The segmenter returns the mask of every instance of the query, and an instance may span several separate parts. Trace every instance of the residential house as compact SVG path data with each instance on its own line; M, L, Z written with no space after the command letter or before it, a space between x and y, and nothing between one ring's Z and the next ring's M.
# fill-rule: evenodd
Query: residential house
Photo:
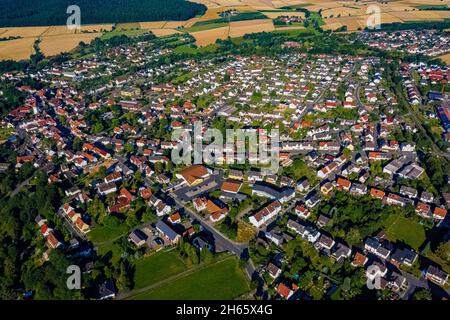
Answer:
M351 264L354 267L364 267L368 260L367 256L363 254L358 251L358 252L355 253L354 259Z
M427 268L425 275L426 278L431 281L440 285L445 285L448 281L448 274L440 269L431 265Z
M251 216L249 218L250 223L256 227L257 228L259 228L273 218L280 212L282 208L281 203L277 200L271 202L258 211L258 212Z
M173 244L177 243L180 238L180 235L179 235L169 226L165 223L163 221L159 220L156 224L156 228L165 240L172 244Z
M135 245L135 246L140 247L146 244L146 238L147 238L145 234L139 230L135 230L131 232L128 237L128 241L129 241Z

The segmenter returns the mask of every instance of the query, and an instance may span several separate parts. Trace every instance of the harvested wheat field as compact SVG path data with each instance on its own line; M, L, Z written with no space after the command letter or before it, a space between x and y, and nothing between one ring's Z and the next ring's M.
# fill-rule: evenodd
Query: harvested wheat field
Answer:
M450 53L446 54L438 57L441 59L450 66Z
M326 10L325 9L322 13L322 18L335 17L340 17L338 16L344 17L361 15L366 14L366 11L361 9L350 8L346 7L338 7Z
M404 21L423 21L434 20L432 21L442 20L450 17L450 11L409 11L407 12L391 12L391 15L395 16Z
M143 29L162 29L166 22L164 21L154 21L152 22L140 22L140 28Z
M57 35L61 35L74 34L76 30L74 29L70 29L66 26L50 26L46 31L41 34L41 37L53 36Z
M186 23L186 21L167 21L163 26L162 28L169 29L174 29L185 25Z
M13 27L9 28L0 28L0 32L2 36L2 37L19 36L23 38L34 37L32 38L37 37L44 33L49 27Z
M36 38L29 37L27 38L20 39L5 41L0 41L0 60L16 60L16 61L24 59L28 59L34 52L33 46Z
M329 23L327 21L327 24L323 26L322 27L323 30L335 30L342 27L343 25L343 24L339 22L335 22Z
M149 29L155 36L160 37L166 36L174 34L178 34L181 33L180 31L173 29L157 28L159 29Z
M359 28L364 28L366 25L366 20L365 18L359 19L355 17L345 17L341 18L330 18L325 20L326 24L322 27L326 30L332 30L337 29L333 27L329 27L329 25L336 26L338 25L343 26L347 26L347 30L351 31L355 31Z
M111 31L113 26L113 24L97 24L95 25L82 25L81 27L81 31L94 32L108 31ZM77 33L79 32L78 30Z
M217 39L224 39L228 38L229 28L230 27L221 27L219 28L218 28L206 30L195 32L190 33L196 40L197 45L200 46L204 46L215 43Z
M78 46L81 41L88 43L92 41L95 38L101 35L101 33L89 33L85 34L61 35L50 36L48 37L43 37L39 45L42 52L47 56L51 56L56 55L62 52L67 52L73 49Z
M272 20L268 19L261 19L259 20L252 20L232 22L230 24L230 37L239 37L249 33L268 32L275 30Z

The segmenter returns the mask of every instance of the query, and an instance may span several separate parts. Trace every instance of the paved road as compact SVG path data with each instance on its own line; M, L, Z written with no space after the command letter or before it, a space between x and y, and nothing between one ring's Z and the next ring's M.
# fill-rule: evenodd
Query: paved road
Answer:
M204 229L208 232L212 234L215 240L215 246L218 246L235 254L239 257L242 257L245 252L248 248L248 244L238 243L233 241L229 239L214 227L211 222L203 220L203 218L199 215L190 209L173 194L172 198L177 205L178 206L184 208L185 212L193 219L197 220Z
M10 196L12 197L18 194L22 188L28 185L29 185L29 183L32 177L31 177L27 179L21 183L11 192Z

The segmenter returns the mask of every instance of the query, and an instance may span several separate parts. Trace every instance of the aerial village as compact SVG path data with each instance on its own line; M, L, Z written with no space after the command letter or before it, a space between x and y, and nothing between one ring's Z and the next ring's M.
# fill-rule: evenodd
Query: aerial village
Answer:
M340 273L345 281L340 295L351 295L354 283L367 280L367 269L380 279L380 290L393 299L408 299L417 288L448 291L448 273L433 260L434 253L421 244L397 236L389 224L412 223L426 229L426 234L439 234L438 243L450 242L447 210L450 202L448 167L440 180L445 187L437 186L417 135L426 126L432 127L434 144L432 151L447 158L450 129L448 94L437 89L448 82L450 71L445 67L405 61L398 70L406 100L406 109L401 108L398 96L386 77L388 71L377 57L299 53L294 42L284 44L295 49L274 56L223 56L201 59L169 59L173 51L170 45L156 47L150 41L108 47L91 57L53 63L31 73L7 72L0 75L0 81L13 85L24 97L24 103L2 119L2 127L11 130L8 140L17 154L14 171L29 166L45 171L49 184L59 185L64 191L55 222L36 215L36 228L49 249L41 254L44 262L53 249L67 254L86 253L86 268L95 261L102 243L115 239L103 236L106 229L119 225L124 232L131 252L154 253L188 242L199 252L207 250L214 254L227 251L244 260L246 273L262 285L261 297L284 299L316 299L337 294L335 276ZM223 164L175 165L171 159L171 152L179 142L171 139L171 131L180 128L191 134L196 121L223 131L230 128L259 133L259 139L268 139L267 131L280 130L279 173L264 175L260 165L240 164L230 158ZM436 55L448 48L448 37L433 33L401 31L388 36L367 33L363 38L370 46ZM118 293L111 280L101 284L99 299L114 298ZM355 205L357 214L346 216L349 211L343 203ZM175 41L189 43L189 36L174 35ZM436 37L442 40L443 48L429 45ZM248 153L245 158L258 160L258 155ZM2 172L9 169L8 163L2 163ZM32 79L26 86L23 79Z

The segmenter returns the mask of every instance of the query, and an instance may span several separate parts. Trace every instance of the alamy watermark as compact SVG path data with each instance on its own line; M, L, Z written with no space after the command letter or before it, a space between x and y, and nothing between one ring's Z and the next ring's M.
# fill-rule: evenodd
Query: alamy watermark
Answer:
M172 141L176 141L177 145L172 150L171 159L174 164L182 164L186 165L195 164L206 164L210 165L215 164L220 165L225 164L243 164L248 163L261 166L262 173L267 174L277 174L279 167L279 133L278 129L273 129L269 132L263 129L226 129L225 138L220 130L215 128L204 128L201 121L195 122L192 130L188 129L175 129L172 133ZM210 144L204 145L205 142Z
M71 5L67 7L66 13L71 15L67 18L66 24L68 29L72 30L81 29L81 10L79 6L77 5Z
M377 30L381 29L381 10L379 6L375 5L369 5L366 10L366 14L369 14L368 19L367 17L366 24L367 28L372 30L377 29Z
M66 285L69 290L80 290L81 288L81 270L79 266L77 265L69 265L66 270L66 274L70 274L69 275L66 281Z

